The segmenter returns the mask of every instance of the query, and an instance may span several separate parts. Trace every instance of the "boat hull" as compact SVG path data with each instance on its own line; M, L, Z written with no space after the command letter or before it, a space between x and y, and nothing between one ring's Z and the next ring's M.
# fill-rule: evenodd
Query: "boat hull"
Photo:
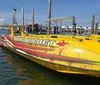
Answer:
M6 47L4 46L0 46L1 47L5 49L7 49L13 52L14 53L15 53L27 59L39 64L44 66L50 69L54 70L58 72L65 73L78 74L80 74L92 76L100 77L100 72L98 71L87 70L74 67L62 65L57 64L50 62L44 61L40 59L38 59L33 56L34 57L26 55L11 48Z
M37 45L37 48L35 48L36 50L28 48L26 44L24 46L24 43L13 41L15 40L11 40L7 37L5 36L1 39L1 43L0 46L5 48L17 54L21 55L21 56L30 60L46 67L56 71L59 72L66 73L81 74L95 76L100 76L100 67L99 69L100 65L99 64L95 64L93 61L81 59L82 58L72 58L65 56L67 57L63 57L58 55L55 56L55 54L47 54L47 52L48 50L52 51L53 50L48 48L47 50L46 47L43 49L44 48L39 49ZM45 53L40 51L42 50L45 50ZM43 47L42 45L41 47ZM54 48L53 46L52 48Z

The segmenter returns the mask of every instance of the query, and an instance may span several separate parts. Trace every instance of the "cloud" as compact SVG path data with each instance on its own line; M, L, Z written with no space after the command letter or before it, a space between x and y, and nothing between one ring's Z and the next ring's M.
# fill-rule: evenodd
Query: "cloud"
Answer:
M3 22L5 19L4 18L0 17L0 22Z
M0 13L0 17L2 17L0 20L1 21L3 21L3 23L9 23L10 21L11 19L12 21L12 14L11 13L1 12Z

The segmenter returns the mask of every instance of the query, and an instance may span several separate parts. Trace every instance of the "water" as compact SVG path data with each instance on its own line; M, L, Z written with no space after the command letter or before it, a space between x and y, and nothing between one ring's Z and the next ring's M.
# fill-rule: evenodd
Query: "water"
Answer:
M93 77L81 75L65 74L56 72L44 67L33 62L13 53L12 52L7 50L3 48L1 49L0 47L0 85L100 85L100 78ZM5 33L7 33L7 30L0 30L0 34Z

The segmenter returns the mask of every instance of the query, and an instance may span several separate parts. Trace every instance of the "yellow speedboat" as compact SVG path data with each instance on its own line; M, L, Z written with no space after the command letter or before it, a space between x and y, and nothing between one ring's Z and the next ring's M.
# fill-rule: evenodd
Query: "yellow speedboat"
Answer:
M20 35L15 35L13 28L14 27L10 27L10 34L8 35L2 35L0 42L0 45L22 56L33 61L49 68L55 70L59 72L68 73L81 74L97 76L100 76L100 44L99 40L100 36L95 35L91 35L90 37L83 36L61 35L54 34L46 35L28 34L28 35L23 33L22 28L22 26L19 26L20 31ZM95 37L97 38L94 38Z
M78 74L82 74L94 76L100 76L100 36L98 35L92 34L91 36L87 36L77 35L75 29L75 18L73 17L71 18L64 18L50 19L46 21L50 22L53 21L55 22L61 20L67 20L65 19L71 20L69 19L73 20L73 33L72 31L70 36L70 34L68 35L60 35L62 34L57 31L57 27L56 29L55 27L54 34L50 34L50 27L48 27L48 34L45 35L44 31L42 30L43 32L39 34L30 34L25 31L24 32L23 32L24 27L16 25L10 26L9 35L2 35L1 39L0 40L0 46L10 50L17 54L18 54L32 61L40 64L51 69L55 70L59 72L68 73ZM38 33L38 30L36 30L36 33ZM16 32L15 30L17 30L17 34ZM26 34L24 33L25 32L26 32ZM50 23L49 24L50 26ZM32 26L33 28L33 25ZM37 29L37 26L36 27Z

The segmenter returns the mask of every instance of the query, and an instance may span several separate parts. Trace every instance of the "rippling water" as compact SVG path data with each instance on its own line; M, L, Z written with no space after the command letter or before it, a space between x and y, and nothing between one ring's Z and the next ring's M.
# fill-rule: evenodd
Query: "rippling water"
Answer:
M42 66L28 60L7 50L3 48L1 49L0 47L0 85L100 85L100 78L93 77L81 75L65 74L56 72L46 68ZM1 34L3 33L7 33L7 30L0 30Z

